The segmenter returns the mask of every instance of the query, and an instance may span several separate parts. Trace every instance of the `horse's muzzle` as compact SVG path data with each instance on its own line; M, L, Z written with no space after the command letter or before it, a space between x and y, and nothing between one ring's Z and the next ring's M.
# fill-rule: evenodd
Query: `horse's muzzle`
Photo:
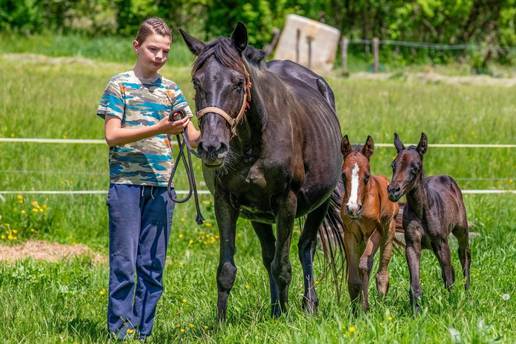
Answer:
M204 164L208 167L218 167L222 165L225 158L228 152L228 148L226 143L220 142L216 142L218 143L212 142L208 143L201 140L198 146L198 153Z
M394 186L390 184L389 185L387 189L389 201L396 202L401 198L402 194L401 189L399 186Z

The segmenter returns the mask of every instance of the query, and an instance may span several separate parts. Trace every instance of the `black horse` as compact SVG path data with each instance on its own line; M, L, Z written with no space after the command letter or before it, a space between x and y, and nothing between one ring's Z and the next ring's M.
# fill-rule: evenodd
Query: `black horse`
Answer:
M227 300L235 279L237 270L234 262L236 221L239 215L249 219L261 243L263 262L269 274L272 309L273 316L278 316L286 310L291 273L289 255L294 219L300 216L306 216L298 247L304 274L304 290L303 307L309 312L315 312L318 302L314 287L313 262L318 230L328 213L338 215L338 211L327 212L339 178L342 159L340 152L340 128L335 110L333 94L329 86L322 78L303 67L288 61L265 64L262 52L247 46L247 29L240 22L230 38L222 37L207 44L180 30L191 52L197 56L192 72L196 104L201 134L198 152L203 162L203 173L208 186L214 197L215 212L220 234L220 258L217 274L218 297L217 316L220 321L226 320ZM273 224L277 224L277 233L273 233ZM333 228L336 236L340 235L337 228Z

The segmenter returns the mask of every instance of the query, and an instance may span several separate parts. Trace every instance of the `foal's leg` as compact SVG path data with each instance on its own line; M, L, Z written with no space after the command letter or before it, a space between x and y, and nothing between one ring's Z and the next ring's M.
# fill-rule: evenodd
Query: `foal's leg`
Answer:
M348 290L353 311L353 313L357 314L357 304L359 300L362 287L362 283L359 270L360 255L362 251L359 239L353 234L349 228L344 228L344 243L347 266L347 278Z
M362 281L363 303L363 308L366 312L369 308L368 295L369 277L373 263L373 259L376 252L379 246L381 238L380 232L376 229L370 236L367 240L365 245L365 249L361 257L360 256L359 267Z
M262 257L263 263L268 273L269 277L271 300L272 312L272 316L275 317L279 316L281 312L279 304L279 296L278 287L272 275L271 268L271 263L274 257L275 249L275 242L276 240L273 233L272 226L273 225L256 222L252 222L253 227L260 241L262 250Z
M450 289L454 282L454 272L453 268L451 264L451 257L447 239L438 238L433 240L432 241L432 247L433 251L437 258L441 266L442 278L446 289Z
M289 260L289 256L292 233L297 207L297 197L291 190L285 196L280 198L277 217L277 238L274 258L271 264L271 268L273 276L279 288L280 302L281 311L284 312L287 310L288 296L288 290L291 280L291 264Z
M422 295L420 284L420 266L421 244L421 234L419 229L411 229L404 226L405 232L406 249L405 250L406 258L409 269L410 279L410 285L409 294L410 300L414 313L418 313L420 309L421 293Z
M383 297L387 294L389 287L389 279L388 266L392 256L393 243L395 232L396 223L393 218L383 231L382 244L380 250L380 263L378 271L376 277L376 286L380 296Z
M459 247L458 250L459 257L462 268L463 273L466 280L465 285L465 289L469 289L470 283L470 274L471 254L469 246L469 233L467 227L462 227L456 226L453 230L453 235L457 238Z
M298 254L302 265L304 278L304 296L302 301L303 307L308 313L313 313L317 311L318 301L314 285L313 268L313 261L317 240L317 232L327 212L329 201L328 200L308 215L298 244Z
M220 195L215 194L215 213L219 229L220 239L220 250L219 263L217 271L218 303L217 301L217 319L222 322L226 320L227 304L227 300L231 289L235 281L237 269L233 259L235 251L235 238L236 222L238 215L238 210L233 208L227 200Z

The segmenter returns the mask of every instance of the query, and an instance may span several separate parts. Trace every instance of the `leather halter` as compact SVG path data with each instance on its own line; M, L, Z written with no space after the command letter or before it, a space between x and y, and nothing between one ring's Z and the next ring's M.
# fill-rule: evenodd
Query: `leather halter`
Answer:
M252 85L250 80L250 76L244 64L243 66L245 81L245 85L243 101L239 111L235 118L231 117L226 111L221 108L214 106L209 106L197 111L196 115L199 120L208 113L214 113L220 116L229 124L232 136L236 136L236 128L238 124L242 119L249 105L251 98L250 90Z

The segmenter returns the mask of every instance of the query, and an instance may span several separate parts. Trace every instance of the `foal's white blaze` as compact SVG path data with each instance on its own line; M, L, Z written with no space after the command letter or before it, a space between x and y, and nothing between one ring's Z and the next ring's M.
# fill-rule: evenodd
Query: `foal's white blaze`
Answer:
M351 190L350 197L347 203L347 207L351 210L354 211L358 210L359 206L358 205L358 197L359 175L359 166L355 163L352 170Z

